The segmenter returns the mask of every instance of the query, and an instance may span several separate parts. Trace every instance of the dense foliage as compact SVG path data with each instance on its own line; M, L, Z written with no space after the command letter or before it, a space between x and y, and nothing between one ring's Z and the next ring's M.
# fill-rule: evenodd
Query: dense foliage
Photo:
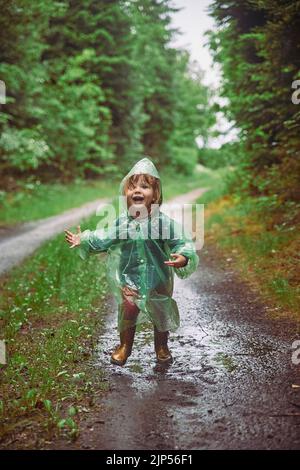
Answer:
M296 214L296 207L300 200L299 182L300 170L300 141L299 137L300 105L293 102L292 95L297 93L293 82L300 79L300 44L299 40L300 20L300 2L292 0L213 0L210 10L218 25L218 30L210 33L210 44L215 60L221 64L223 73L222 94L230 100L225 110L227 117L235 122L240 131L242 151L237 153L238 180L250 194L266 197L266 207L277 210L285 206Z
M6 84L7 102L1 105L0 120L0 166L2 175L26 176L33 175L49 180L58 178L73 179L77 174L84 177L121 172L142 154L149 155L163 166L172 165L179 170L191 171L197 159L196 135L206 134L213 119L208 105L209 91L201 84L201 73L189 72L189 58L186 52L174 49L170 43L176 31L171 26L171 13L177 10L170 6L170 0L55 0L0 0L1 13L0 24L0 79Z

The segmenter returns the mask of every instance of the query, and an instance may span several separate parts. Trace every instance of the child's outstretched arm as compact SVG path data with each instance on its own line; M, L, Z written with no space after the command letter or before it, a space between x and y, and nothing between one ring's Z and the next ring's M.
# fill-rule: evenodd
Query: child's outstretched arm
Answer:
M80 245L81 241L80 239L81 231L80 225L78 225L77 228L77 233L75 234L74 235L71 231L65 230L65 238L68 244L69 243L71 245L70 248L73 248Z
M66 241L70 244L70 248L75 248L73 247L79 246L78 254L82 259L86 259L89 255L89 254L96 253L106 252L110 247L116 240L116 230L117 222L116 220L112 227L108 230L98 229L94 231L88 230L88 229L83 232L82 233L79 225L77 228L77 233L75 234L69 231L70 230L65 230L66 237Z

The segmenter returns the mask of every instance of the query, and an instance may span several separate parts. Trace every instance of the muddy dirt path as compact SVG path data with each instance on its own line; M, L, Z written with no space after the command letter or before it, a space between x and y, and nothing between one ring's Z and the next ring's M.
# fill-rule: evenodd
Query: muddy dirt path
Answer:
M174 297L178 303L181 314L181 328L170 336L170 345L174 358L173 364L166 368L156 365L153 347L153 334L150 328L137 334L132 355L123 368L110 365L110 353L117 342L116 310L108 304L107 326L99 341L95 367L105 368L110 384L110 391L102 402L104 410L89 417L79 438L75 443L56 442L53 448L121 450L128 449L300 449L300 390L291 386L299 383L299 368L291 363L291 344L297 337L295 326L285 321L278 322L266 318L266 309L226 265L222 267L216 253L204 248L200 253L200 268L187 280L176 279Z
M111 390L98 402L104 406L102 410L89 415L76 442L59 441L52 444L49 448L62 449L154 450L165 449L300 449L300 389L292 385L300 385L299 366L292 365L292 342L299 337L295 325L287 321L268 319L266 308L237 276L214 247L205 247L199 252L200 260L199 270L186 280L175 279L175 297L181 313L181 326L170 338L170 347L175 361L168 368L157 365L155 360L152 329L148 328L137 334L132 355L124 367L110 365L110 354L118 340L116 325L116 308L112 300L108 302L105 332L100 338L95 361L95 374L98 367L105 369Z
M58 215L35 221L24 223L13 227L0 230L0 250L1 254L0 261L0 276L5 273L35 251L44 242L52 238L59 233L63 232L65 228L70 227L80 222L83 218L91 215L102 208L110 200L106 199L103 199L95 201L89 202L78 208L74 208L66 211Z
M0 227L0 276L8 271L14 266L18 264L25 258L31 254L43 243L58 234L63 232L65 228L69 228L81 222L83 218L86 218L100 210L109 202L109 199L105 198L87 203L78 208L74 208L66 211L58 215L36 221L29 222L6 228ZM198 188L185 194L172 199L169 203L176 204L180 204L192 202L201 196L206 189L202 188Z

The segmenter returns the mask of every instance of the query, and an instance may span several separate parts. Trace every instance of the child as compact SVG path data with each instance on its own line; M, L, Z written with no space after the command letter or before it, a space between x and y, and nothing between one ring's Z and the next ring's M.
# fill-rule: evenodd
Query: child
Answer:
M168 348L168 339L169 331L175 331L180 323L177 303L172 299L174 275L173 270L181 278L186 278L196 270L199 261L193 241L182 234L182 227L160 210L162 202L162 189L159 175L155 166L150 159L144 158L137 162L121 182L119 193L125 203L123 212L106 232L100 230L80 232L79 226L76 235L66 229L66 240L72 247L79 246L78 252L83 260L91 253L108 252L106 265L108 282L118 304L118 328L120 335L120 344L111 355L111 363L121 366L125 364L131 353L137 324L151 321L154 327L154 343L157 360L161 363L172 362L172 356Z

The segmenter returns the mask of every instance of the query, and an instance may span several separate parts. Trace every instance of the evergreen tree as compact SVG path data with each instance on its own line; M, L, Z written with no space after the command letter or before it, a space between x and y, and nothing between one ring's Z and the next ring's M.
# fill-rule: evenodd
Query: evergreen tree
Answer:
M248 169L248 174L243 175L253 192L273 196L277 208L281 203L290 199L299 200L298 178L300 173L300 161L299 156L300 146L298 132L300 121L300 113L298 107L292 101L292 82L299 78L300 61L299 46L299 30L300 26L299 3L291 0L253 0L223 1L215 0L211 8L212 14L219 24L219 31L210 34L211 48L217 61L221 63L223 72L223 95L229 98L229 105L226 110L227 116L234 121L241 130L241 139L244 148L245 162Z
M177 10L170 5L170 0L63 0L59 2L19 0L0 1L2 12L1 21L0 78L6 83L8 100L1 108L0 119L1 132L0 143L1 171L16 176L35 174L46 179L73 178L77 175L88 176L107 173L121 173L143 154L150 155L160 166L171 165L183 171L191 171L196 161L195 138L199 133L205 138L213 119L208 103L210 93L201 83L201 74L190 69L188 54L177 50L170 45L175 30L171 26L171 14Z

